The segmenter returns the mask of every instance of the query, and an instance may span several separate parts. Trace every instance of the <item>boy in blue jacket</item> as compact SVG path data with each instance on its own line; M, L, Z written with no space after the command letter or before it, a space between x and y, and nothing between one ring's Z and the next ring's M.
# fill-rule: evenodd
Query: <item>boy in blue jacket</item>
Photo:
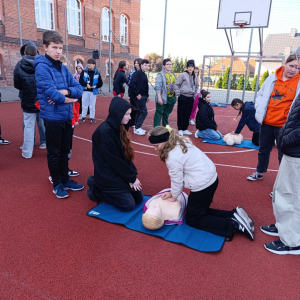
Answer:
M59 198L65 198L69 196L66 190L81 190L85 187L72 180L69 179L68 170L68 155L70 151L70 141L72 134L72 125L71 120L73 116L72 110L73 104L82 94L82 90L80 85L73 77L71 73L66 66L62 65L60 58L63 48L63 39L60 34L54 31L45 31L43 34L43 46L46 54L37 56L34 62L37 91L40 104L40 114L44 121L46 133L47 156L48 166L53 183L53 192Z

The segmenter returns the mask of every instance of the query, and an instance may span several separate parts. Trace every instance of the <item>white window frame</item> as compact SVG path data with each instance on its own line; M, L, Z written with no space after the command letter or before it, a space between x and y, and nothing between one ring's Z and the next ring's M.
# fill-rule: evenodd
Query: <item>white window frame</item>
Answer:
M122 45L128 45L128 18L124 15L122 14L120 17L120 41Z
M109 41L109 9L107 7L103 7L102 10L102 29L101 27L102 35L102 41L110 42Z
M68 33L72 35L81 36L82 36L82 22L81 5L81 1L79 0L73 0L74 2L74 3L78 2L80 7L79 8L75 7L71 7L71 2L72 0L67 0L67 8L68 26ZM74 20L71 19L71 12L75 12L75 21L75 26L71 27L71 22L74 21ZM78 13L79 15L79 21L78 18ZM72 29L75 27L75 30Z
M107 62L106 65L106 76L109 76L109 62Z
M37 27L42 29L55 30L54 5L53 0L35 0L35 15L36 19ZM42 18L41 15L41 3L44 2L46 3L46 21L46 26L42 26L45 25L41 23ZM52 11L49 11L49 7L52 6Z

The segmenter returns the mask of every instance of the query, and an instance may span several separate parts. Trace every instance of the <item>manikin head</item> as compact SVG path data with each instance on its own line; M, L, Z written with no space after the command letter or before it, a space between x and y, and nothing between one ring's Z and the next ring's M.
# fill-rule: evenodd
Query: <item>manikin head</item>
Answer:
M53 60L59 60L62 54L63 48L63 39L61 35L57 32L48 30L43 33L43 47L45 51L46 54L50 56Z
M160 228L164 225L164 221L162 217L162 212L161 207L157 204L156 204L149 206L149 207L146 212L142 215L142 222L145 228L149 229L150 230L156 230Z

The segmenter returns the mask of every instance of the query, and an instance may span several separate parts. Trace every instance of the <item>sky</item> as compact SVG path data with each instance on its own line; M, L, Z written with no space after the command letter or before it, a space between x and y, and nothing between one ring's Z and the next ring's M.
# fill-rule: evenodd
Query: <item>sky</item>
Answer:
M219 0L168 0L165 53L166 58L170 53L172 57L179 56L187 57L189 59L195 59L197 65L203 62L203 55L231 55L224 29L217 29L217 23L219 4ZM155 52L162 55L163 47L164 15L165 11L165 0L141 0L140 43L140 56L143 57L148 53ZM269 33L289 33L292 28L297 28L300 34L300 0L273 0L271 8L269 27L263 30L264 41ZM239 31L236 37L237 30L232 30L234 47L235 52L247 52L249 48L249 44L251 29L246 29ZM251 48L252 52L259 52L259 40L258 29L254 29Z

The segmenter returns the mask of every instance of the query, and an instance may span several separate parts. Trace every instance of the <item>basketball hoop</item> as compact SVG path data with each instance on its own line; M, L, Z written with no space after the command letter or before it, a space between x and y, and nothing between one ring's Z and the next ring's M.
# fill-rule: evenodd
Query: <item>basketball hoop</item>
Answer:
M247 21L242 20L238 20L233 22L234 25L239 27L239 29L243 29L246 24L247 26Z

